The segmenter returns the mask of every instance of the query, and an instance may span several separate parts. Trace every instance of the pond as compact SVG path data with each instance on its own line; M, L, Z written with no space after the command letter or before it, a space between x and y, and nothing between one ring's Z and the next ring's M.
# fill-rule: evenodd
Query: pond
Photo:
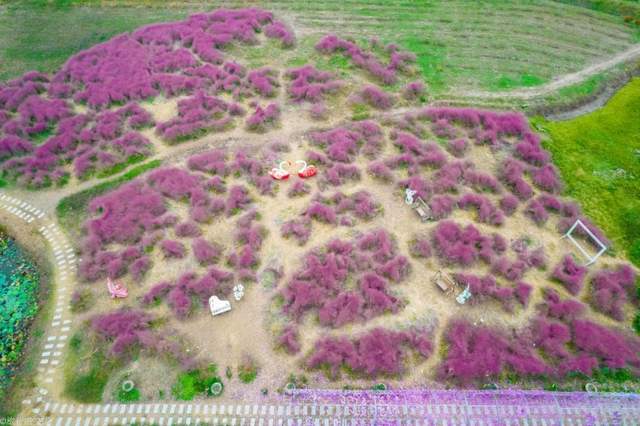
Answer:
M40 275L35 264L26 251L19 246L16 241L0 229L0 401L5 399L4 397L23 356L24 348L28 339L29 328L38 311L38 292L40 280Z

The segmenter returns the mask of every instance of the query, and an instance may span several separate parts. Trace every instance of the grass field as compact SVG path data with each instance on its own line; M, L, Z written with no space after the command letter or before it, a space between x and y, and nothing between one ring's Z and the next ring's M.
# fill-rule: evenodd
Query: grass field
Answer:
M638 39L638 28L625 25L621 16L615 16L577 6L546 0L535 0L516 2L501 0L485 0L471 3L463 0L413 2L405 0L340 1L334 0L312 3L300 0L276 0L269 2L254 1L250 4L271 10L292 24L300 37L316 37L327 32L360 37L377 36L384 40L397 42L417 54L420 70L435 93L445 93L449 89L487 89L497 91L542 84L559 75L578 70L588 64L628 48ZM223 6L233 7L247 4L239 1L206 2L198 0L177 2L143 1L104 1L75 2L69 0L56 2L64 5L43 11L39 1L0 6L0 79L8 79L30 69L53 71L73 53L108 38L112 35L147 23L181 18L191 12Z
M616 94L605 107L594 112L569 121L551 122L538 119L534 121L549 134L549 139L544 146L552 152L554 162L560 169L567 186L567 194L579 200L588 216L597 222L605 231L617 248L627 253L636 264L640 266L640 120L640 78L636 78Z

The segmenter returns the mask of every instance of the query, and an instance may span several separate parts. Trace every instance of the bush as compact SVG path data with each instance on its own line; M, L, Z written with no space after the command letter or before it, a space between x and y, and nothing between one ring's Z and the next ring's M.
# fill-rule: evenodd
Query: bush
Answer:
M242 383L248 384L253 382L256 378L258 373L258 367L256 363L252 358L247 356L238 367L238 377Z
M582 288L585 276L587 272L587 268L576 263L572 255L565 255L562 260L554 269L552 273L552 278L558 281L565 286L565 287L571 294L576 295L579 293Z
M177 380L172 389L172 393L177 400L186 401L192 400L197 395L204 395L211 396L211 385L215 383L219 383L223 385L221 378L217 374L217 368L215 364L211 364L208 368L188 371L178 375Z

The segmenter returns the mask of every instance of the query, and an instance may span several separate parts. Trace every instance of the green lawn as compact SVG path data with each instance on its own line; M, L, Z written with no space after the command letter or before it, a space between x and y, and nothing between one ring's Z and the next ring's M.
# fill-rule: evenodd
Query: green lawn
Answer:
M636 265L640 266L640 78L635 78L615 95L604 107L592 113L571 120L559 122L549 122L538 118L533 121L548 132L549 139L545 143L545 147L552 152L554 162L559 168L566 185L566 193L579 201L588 217L594 220L614 243L614 249L620 250L629 255Z
M318 3L305 0L256 0L249 4L268 9L281 16L297 31L315 39L328 32L360 38L377 37L387 42L395 42L418 55L418 67L433 92L446 94L450 89L482 89L500 91L543 84L562 74L578 70L588 64L626 49L637 41L638 29L636 25L625 25L622 17L583 7L549 0L484 0L471 2L467 0L326 0ZM31 0L0 6L0 80L12 78L29 69L53 72L72 54L121 32L131 30L145 23L180 19L193 12L217 8L247 6L247 1L229 0L218 2L195 0L169 3L157 0L51 0L57 7L40 5L46 0Z

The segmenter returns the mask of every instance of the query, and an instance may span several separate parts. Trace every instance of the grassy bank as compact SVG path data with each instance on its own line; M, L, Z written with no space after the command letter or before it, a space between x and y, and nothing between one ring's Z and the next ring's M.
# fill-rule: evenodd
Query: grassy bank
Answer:
M87 206L92 199L133 179L147 171L157 167L161 164L161 160L153 160L131 169L125 173L111 180L103 182L92 187L66 197L61 200L56 207L56 215L60 224L70 235L76 237L79 233L79 228L83 221Z
M538 118L533 122L546 131L549 137L544 146L552 153L554 162L559 168L566 185L567 194L579 200L586 214L600 226L614 243L614 248L627 254L636 265L640 266L640 119L640 78L635 78L618 92L604 107L594 112L571 120L559 122L551 122Z

